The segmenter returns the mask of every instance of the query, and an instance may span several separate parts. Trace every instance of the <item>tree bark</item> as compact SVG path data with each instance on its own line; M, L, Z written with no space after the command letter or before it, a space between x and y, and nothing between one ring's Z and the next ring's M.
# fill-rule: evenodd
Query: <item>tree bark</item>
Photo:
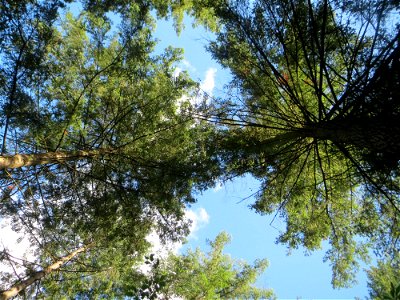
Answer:
M35 272L31 276L24 280L20 282L15 284L10 288L0 293L0 300L6 300L16 296L22 291L37 281L43 278L50 273L58 269L77 255L82 252L86 251L91 245L86 246L82 247L61 258L57 261L43 270Z
M55 163L62 163L67 161L76 160L87 158L92 158L101 155L113 153L116 151L112 149L97 149L95 150L90 150L68 151L61 151L41 153L33 154L22 154L8 155L0 156L0 169L13 169L37 165L41 165Z
M329 140L337 144L353 147L359 150L366 155L364 159L370 160L370 163L374 164L378 162L384 164L389 167L396 167L400 157L400 124L396 117L390 116L385 117L348 120L333 122L329 122L323 125L317 124L306 129L304 135L310 137L321 140Z
M377 153L383 153L400 150L400 125L398 120L392 121L389 117L385 119L377 119L356 120L348 120L330 123L323 125L317 125L314 127L308 129L307 136L323 140L330 140L334 142L352 145L360 149L365 149Z

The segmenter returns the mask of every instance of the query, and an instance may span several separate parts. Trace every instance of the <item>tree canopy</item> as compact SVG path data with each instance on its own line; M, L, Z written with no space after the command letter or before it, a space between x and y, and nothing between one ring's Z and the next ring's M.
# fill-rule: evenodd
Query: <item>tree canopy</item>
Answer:
M398 216L400 211L398 178L399 144L399 69L400 47L399 42L398 3L385 1L360 1L356 2L286 0L280 1L203 1L212 7L220 25L217 37L208 47L215 59L232 72L232 79L225 96L215 100L208 113L200 112L200 118L214 121L220 130L216 142L220 148L219 156L225 169L226 179L249 173L263 181L253 208L263 214L273 213L286 221L286 229L277 240L293 248L303 246L312 250L321 247L321 242L327 239L332 246L325 257L332 262L334 286L345 286L353 280L359 259L367 259L369 247L382 254L395 255L399 248L399 228Z
M145 285L148 291L150 286L156 287L156 284L162 282L162 284L158 289L154 288L153 295L157 294L157 299L173 299L173 297L179 297L183 299L274 299L274 295L271 289L260 289L253 286L258 276L268 267L268 260L258 260L254 262L253 266L243 261L233 259L228 255L223 253L224 247L231 241L228 233L222 232L214 240L209 242L211 249L208 253L204 253L198 248L194 251L189 249L185 254L177 255L172 253L164 260L155 259L154 256L150 256L148 263L152 265L151 274L152 280Z
M387 257L378 261L377 265L368 270L368 285L371 299L400 299L400 282L399 253L393 257Z
M193 202L193 189L201 190L211 185L218 167L206 154L204 143L212 129L208 124L196 122L187 114L183 113L191 104L181 100L182 96L196 93L197 85L183 72L177 79L172 76L176 63L181 57L183 51L171 47L159 54L153 54L155 43L152 34L154 23L152 8L160 9L161 16L168 16L156 5L158 1L138 3L129 1L104 3L104 8L89 1L80 4L87 8L76 13L62 2L33 1L19 2L6 1L2 3L1 92L2 154L0 158L1 220L9 221L16 232L27 237L34 251L33 260L14 258L6 248L0 258L12 267L2 271L2 295L7 299L20 291L29 296L38 294L68 297L89 291L91 299L107 293L109 297L123 297L117 285L138 272L133 268L141 262L150 245L146 240L147 235L156 230L162 241L179 241L188 234L188 225L184 217L185 204ZM107 15L111 11L120 17L119 24L112 25L112 20ZM8 295L9 287L21 286ZM53 281L44 288L39 283ZM115 285L108 284L111 279L115 280Z
M326 239L332 245L326 256L333 268L333 286L340 287L352 284L359 260L367 261L372 248L380 256L396 261L400 246L399 231L400 87L399 1L273 0L240 1L233 0L165 1L93 0L11 1L0 2L0 132L1 144L0 167L0 221L9 222L15 232L27 236L33 250L33 260L16 258L4 248L0 260L12 268L2 272L2 297L6 299L19 293L63 298L134 297L138 287L130 281L146 282L138 268L150 247L145 237L155 230L163 241L181 241L188 233L188 225L184 218L185 205L195 202L194 192L206 189L222 178L226 180L249 173L263 182L252 208L262 214L274 214L285 221L286 229L277 240L293 248L303 246L310 250L318 249ZM214 241L209 257L197 252L169 258L164 271L175 293L187 298L267 295L248 285L265 266L264 260L251 267L245 264L240 272L221 251L228 239L223 234ZM173 77L176 65L182 57L182 49L169 48L154 54L156 42L152 35L157 18L172 18L179 33L185 13L217 35L207 48L219 63L230 70L232 78L224 96L195 107L188 99L198 93L198 84L185 73ZM398 288L382 285L382 270L394 268L394 263L378 265L370 274L372 291L391 293ZM215 271L212 266L214 258L220 263ZM216 275L226 280L209 282ZM201 284L193 287L193 277ZM186 291L185 285L192 285L193 289Z

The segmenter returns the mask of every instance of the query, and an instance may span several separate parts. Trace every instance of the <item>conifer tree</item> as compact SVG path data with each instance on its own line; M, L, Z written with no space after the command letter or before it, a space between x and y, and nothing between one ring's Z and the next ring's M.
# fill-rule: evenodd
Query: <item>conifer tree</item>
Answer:
M216 138L227 179L249 173L263 181L253 208L260 213L280 215L286 222L286 229L277 239L293 248L304 246L311 250L320 248L322 240L328 240L331 246L326 256L332 263L334 286L345 286L354 279L358 259L366 259L369 247L394 255L399 247L399 216L400 210L398 176L398 162L400 158L399 98L400 54L398 19L389 17L397 14L399 7L397 1L359 1L355 3L336 1L270 0L262 1L202 1L204 6L211 7L220 26L215 40L210 43L209 50L222 65L230 70L233 78L224 97L215 100L208 113L198 117L216 122L221 134Z
M182 56L182 50L170 47L160 54L152 54L156 43L151 36L155 21L150 10L158 5L130 1L101 8L83 0L83 11L72 12L61 2L28 1L20 4L6 0L2 5L5 12L1 27L4 45L1 49L2 72L2 152L0 158L0 219L11 223L16 234L27 236L34 253L30 260L12 256L6 248L0 260L11 265L11 269L3 269L1 283L2 297L8 297L18 292L33 297L36 293L51 294L51 283L44 291L40 283L47 281L63 285L62 291L53 297L67 297L90 291L92 299L104 294L110 297L122 297L118 285L130 276L136 277L136 269L150 245L146 240L147 234L156 231L164 241L178 241L188 234L188 227L183 217L185 205L194 201L192 190L205 188L212 184L218 167L208 156L206 142L212 129L208 124L196 122L187 112L191 103L179 100L184 95L189 97L196 92L197 86L185 73L174 79L172 75L176 64ZM108 12L120 17L118 24L113 25ZM171 13L160 11L160 17ZM80 278L87 278L78 284ZM111 279L116 285L109 285Z

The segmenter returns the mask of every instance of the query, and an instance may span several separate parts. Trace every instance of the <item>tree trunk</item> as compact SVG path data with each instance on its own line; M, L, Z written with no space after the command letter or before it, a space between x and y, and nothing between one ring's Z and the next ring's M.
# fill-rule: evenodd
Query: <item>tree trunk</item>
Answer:
M57 261L43 270L35 272L31 276L24 280L18 283L14 284L11 288L0 293L0 300L6 300L16 296L22 291L37 281L43 278L50 273L58 269L77 255L82 252L86 251L90 246L90 245L80 248L61 258Z
M363 119L346 120L334 122L330 122L322 126L318 124L314 127L309 127L306 131L305 136L311 137L322 140L329 140L335 143L355 148L365 155L364 159L371 160L372 165L379 161L388 167L396 167L400 157L400 122L391 116L386 117L374 118L362 120Z
M8 155L0 156L0 169L13 169L37 165L41 165L55 163L62 163L67 161L76 160L87 158L92 158L101 155L113 153L116 151L113 149L97 149L95 150L90 150L68 151L60 151L43 153L31 154L22 154Z

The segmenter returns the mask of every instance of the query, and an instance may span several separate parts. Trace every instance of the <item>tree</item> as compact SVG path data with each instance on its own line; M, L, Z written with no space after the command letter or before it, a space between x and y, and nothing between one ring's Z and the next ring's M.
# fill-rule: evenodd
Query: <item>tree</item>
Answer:
M223 162L227 178L250 173L263 181L254 208L260 213L275 213L286 221L286 231L277 239L293 248L303 246L311 250L319 248L323 240L329 240L331 247L326 256L333 264L333 286L345 286L353 280L359 259L367 259L368 247L394 255L399 247L399 225L398 218L400 210L398 176L399 146L399 67L400 49L397 19L390 19L391 13L396 14L399 7L397 2L377 1L361 1L354 5L337 1L225 1L203 1L213 9L220 25L216 40L209 45L209 50L220 63L231 71L233 78L225 99L216 99L208 114L199 113L199 117L215 122L221 130L215 141L220 146L220 152L216 154Z
M157 287L153 291L154 296L156 294L158 299L171 299L178 296L184 299L274 299L273 290L256 288L252 285L260 274L265 270L268 265L268 260L256 260L253 266L241 261L237 261L233 259L228 255L223 253L224 247L231 241L228 233L222 232L214 240L209 242L211 248L210 252L205 253L198 249L194 251L188 250L186 254L180 255L170 254L166 260L158 260L151 256L148 263L152 264L151 281L147 283L144 290L149 290L149 286Z
M96 270L96 265L88 260L81 259L91 250L93 245L84 248L80 248L57 260L51 265L38 272L34 272L24 281L14 286L0 295L5 299L16 294L17 290L23 290L23 285L27 284L41 276L40 288L36 289L36 293L24 294L27 296L59 298L88 298L95 299L99 298L122 299L169 299L180 297L187 299L225 299L229 298L252 299L275 299L272 290L256 288L252 285L268 265L267 260L257 260L252 266L243 261L236 261L228 255L223 253L223 248L229 241L229 236L225 233L221 233L210 243L212 250L206 254L197 249L193 252L189 250L186 254L180 255L170 253L167 257L156 258L154 254L146 256L144 262L149 267L147 271L143 268L143 260L140 260L141 267L137 267L136 257L127 257L122 253L115 250L112 256L107 252L109 264L101 265L102 270ZM75 263L67 264L71 259L75 259ZM62 271L56 272L61 267ZM84 264L90 264L90 268ZM79 271L79 267L85 270Z
M386 259L380 260L378 261L377 266L371 268L368 272L368 282L369 292L371 299L400 299L400 284L399 280L400 276L399 267L399 254L398 252L394 259L390 257Z
M36 122L40 121L35 112L34 100L29 90L34 90L35 86L34 82L42 80L46 73L46 70L43 65L43 60L47 53L49 44L51 43L53 32L52 28L57 17L57 10L64 6L64 2L60 1L46 1L46 3L38 1L3 1L0 5L2 13L0 20L0 26L1 46L0 55L1 65L0 67L1 105L2 112L0 120L2 128L2 139L1 154L6 153L8 144L7 137L13 131L13 126L17 123L21 124L25 121Z
M82 247L78 249L61 258L52 264L48 266L43 270L34 272L26 279L14 285L6 291L2 291L0 295L0 300L6 300L16 296L22 291L23 291L35 282L40 280L52 272L57 270L69 261L82 252L86 251L87 247Z
M5 293L13 287L22 286L26 295L54 295L59 298L88 293L91 298L101 295L119 296L122 284L130 277L138 276L136 269L150 245L145 238L152 231L158 232L162 240L180 240L188 233L188 226L183 218L185 204L194 201L192 190L205 188L211 184L218 168L207 156L205 143L212 129L206 124L195 123L191 117L182 113L184 107L190 104L177 101L183 96L196 92L196 84L184 74L173 80L174 65L181 57L181 50L169 48L159 55L151 54L155 44L151 36L154 20L151 15L152 2L134 3L130 1L102 10L83 2L89 9L76 15L68 12L60 17L62 2L27 1L23 7L11 1L2 3L8 23L2 22L3 47L1 61L3 65L2 98L3 126L0 182L1 188L0 215L2 219L10 220L15 231L28 237L35 252L33 260L14 258L5 250L1 260L19 266L18 270L3 270L1 288ZM115 34L106 13L112 11L120 14L121 21ZM55 268L47 268L90 243L91 247ZM107 284L113 278L114 285Z

